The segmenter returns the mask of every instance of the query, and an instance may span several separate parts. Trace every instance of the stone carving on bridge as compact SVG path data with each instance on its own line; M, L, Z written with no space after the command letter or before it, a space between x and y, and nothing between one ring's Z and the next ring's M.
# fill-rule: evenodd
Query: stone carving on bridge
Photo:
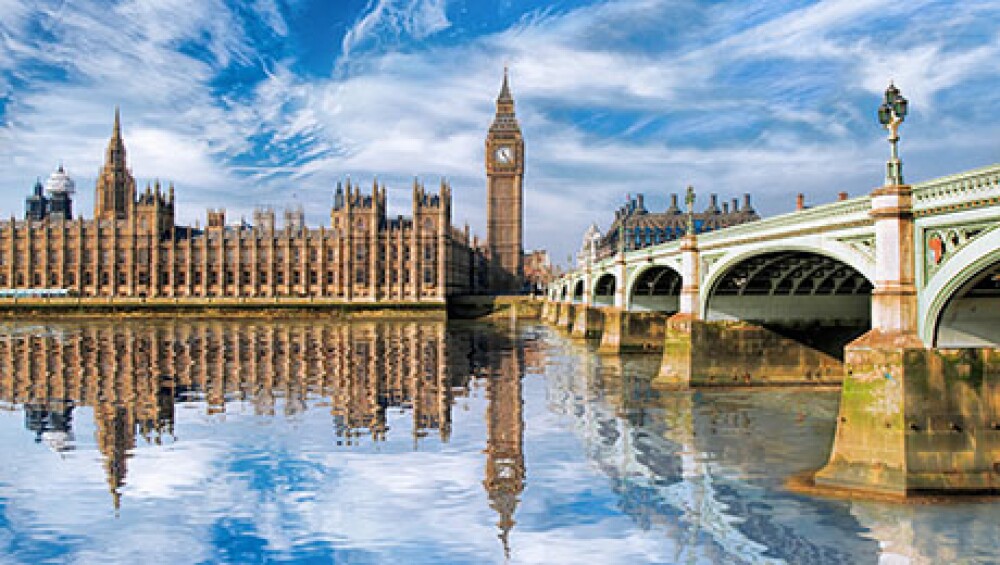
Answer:
M875 235L861 235L863 236L845 237L837 240L845 244L861 254L872 262L875 260Z
M702 262L702 273L708 273L717 262L723 257L724 253L714 253L712 254L706 254L701 256Z
M994 222L984 222L984 223L956 226L947 226L924 230L924 247L925 251L923 261L925 277L924 281L930 280L954 255L973 241L990 232L1000 227Z
M917 218L952 212L1000 205L1000 170L995 165L964 173L953 175L914 186L914 213Z

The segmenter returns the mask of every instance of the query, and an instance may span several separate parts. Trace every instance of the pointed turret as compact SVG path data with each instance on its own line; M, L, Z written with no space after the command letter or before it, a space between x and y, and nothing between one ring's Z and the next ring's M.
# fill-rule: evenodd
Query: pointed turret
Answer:
M120 108L117 104L115 107L115 113L113 131L113 139L121 139L120 113Z
M115 111L114 122L112 135L108 142L105 167L109 165L119 165L124 169L125 159L124 143L121 131L120 110L116 104Z
M25 219L40 221L47 217L49 201L44 194L44 188L39 177L33 188L32 192L25 200Z
M345 200L343 188L342 184L339 180L337 183L336 190L334 196L334 209L339 210L343 208L345 204Z
M128 218L132 211L136 196L136 188L135 181L127 167L126 160L126 154L121 129L120 109L116 105L112 137L107 144L106 159L98 178L95 197L95 219L111 220Z
M509 83L509 70L507 66L505 66L503 80L499 96L498 97L498 102L508 102L513 103L513 98L510 90Z
M503 80L500 91L496 101L496 112L491 131L501 130L512 131L520 131L515 115L515 105L510 86L508 69L505 66Z

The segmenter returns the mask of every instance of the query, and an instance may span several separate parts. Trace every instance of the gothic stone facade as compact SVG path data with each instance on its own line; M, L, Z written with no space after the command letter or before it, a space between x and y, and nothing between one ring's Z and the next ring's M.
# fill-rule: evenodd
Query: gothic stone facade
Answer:
M57 215L0 222L0 289L63 289L80 297L253 298L304 297L338 301L444 302L450 295L518 290L523 276L521 202L521 177L523 173L523 141L513 113L513 103L506 75L497 104L497 116L487 139L488 209L488 237L485 245L451 225L451 187L443 181L437 194L432 194L416 181L412 189L412 217L389 218L386 212L386 187L375 184L368 195L350 182L336 189L329 227L307 228L300 215L287 214L284 226L276 228L273 211L259 212L251 224L227 225L224 210L209 211L206 228L177 225L174 220L175 198L173 185L164 190L158 182L137 195L136 180L128 167L118 111L96 187L94 219L71 219Z

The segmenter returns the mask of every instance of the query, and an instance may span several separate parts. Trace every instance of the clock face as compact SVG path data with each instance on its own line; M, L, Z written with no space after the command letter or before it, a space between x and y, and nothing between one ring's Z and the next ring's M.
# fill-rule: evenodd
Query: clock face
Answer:
M513 148L509 146L502 146L497 148L495 152L495 157L497 161L502 164L510 164L513 160Z

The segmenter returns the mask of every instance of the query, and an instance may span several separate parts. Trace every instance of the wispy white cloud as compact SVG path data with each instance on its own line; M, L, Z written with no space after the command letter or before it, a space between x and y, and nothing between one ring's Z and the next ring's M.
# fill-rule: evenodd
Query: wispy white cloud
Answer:
M468 220L482 234L484 213L483 143L504 63L509 64L528 151L526 224L528 246L551 248L558 259L566 256L591 221L608 222L612 205L626 193L646 192L653 203L686 186L735 196L750 191L765 214L789 209L788 194L805 191L811 200L832 199L837 191L862 192L879 180L885 148L871 113L889 78L894 78L914 104L904 135L904 156L912 180L945 174L1000 158L995 149L969 141L996 138L997 121L967 116L954 100L957 89L975 88L981 105L1000 102L994 86L1000 78L1000 34L981 22L1000 17L996 3L833 1L756 5L666 0L612 0L557 10L548 7L528 12L508 28L475 37L461 9L442 0L372 0L348 22L330 73L302 73L294 52L270 53L257 38L262 33L283 43L296 37L283 2L257 0L250 15L220 1L130 1L117 7L113 24L105 16L107 8L85 3L38 10L0 0L0 93L9 92L0 135L0 180L8 189L0 204L15 212L32 179L63 159L79 176L82 210L106 140L111 105L118 100L125 110L126 139L137 175L175 180L185 221L193 221L207 205L227 205L235 216L256 205L304 201L311 222L325 221L332 184L347 174L367 185L375 174L390 185L390 207L405 214L409 179L418 174L430 185L447 176L456 190L455 221ZM39 37L29 21L40 21L49 37ZM554 209L564 212L558 226L547 220ZM440 41L452 29L456 41Z
M380 47L400 41L405 36L418 40L422 40L451 26L446 13L447 0L370 0L364 13L346 33L341 44L343 58L348 58L360 47L368 45Z

